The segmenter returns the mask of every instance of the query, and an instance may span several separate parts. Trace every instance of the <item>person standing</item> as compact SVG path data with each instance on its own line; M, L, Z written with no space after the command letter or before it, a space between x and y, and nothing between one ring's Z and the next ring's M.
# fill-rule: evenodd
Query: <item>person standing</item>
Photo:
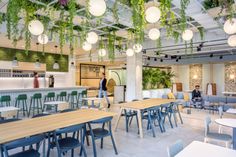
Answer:
M38 73L36 72L34 72L34 79L33 84L34 88L39 88L39 86Z
M54 86L54 76L52 75L50 75L49 80L49 88L53 88Z
M108 106L108 108L110 108L110 104L107 94L107 86L106 88L107 79L105 77L105 73L102 73L102 79L100 80L99 89L99 98L102 98L104 96L106 99Z

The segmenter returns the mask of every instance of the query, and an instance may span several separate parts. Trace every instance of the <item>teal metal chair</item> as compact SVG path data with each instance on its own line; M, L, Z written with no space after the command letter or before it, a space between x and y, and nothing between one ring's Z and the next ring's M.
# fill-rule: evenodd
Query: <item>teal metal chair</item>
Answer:
M101 150L103 147L103 139L106 137L111 137L111 139L116 156L118 153L115 142L113 136L112 132L111 123L112 117L106 117L108 118L103 118L99 120L93 121L88 123L89 129L86 133L86 137L89 136L91 136L92 140L93 148L94 157L97 157L96 145L95 141L101 139ZM108 124L108 129L105 128L105 124ZM97 127L99 124L103 125L101 127ZM96 128L93 128L92 125L95 125L96 127ZM82 140L85 140L85 136L84 139ZM88 143L88 140L87 141Z
M47 93L47 94L44 99L44 103L45 102L55 101L55 92L51 92Z
M168 157L175 157L178 153L182 151L184 147L183 148L183 144L182 140L179 140L177 141L173 144L167 148Z
M76 125L60 129L57 130L52 133L52 138L48 138L48 148L47 157L50 157L50 150L56 147L57 149L58 157L60 157L71 151L71 157L74 157L74 149L81 147L81 150L80 155L84 154L85 157L87 157L87 154L82 140L84 135L85 130L85 124L79 124L81 125ZM79 137L81 138L78 138Z
M3 95L5 96L1 96L0 101L2 107L6 106L7 107L11 106L11 99L10 95Z
M204 142L214 141L223 142L224 142L227 148L230 148L232 141L232 136L228 135L229 134L224 134L215 132L211 132L210 129L211 119L208 115L205 119L205 135Z
M16 99L15 103L15 107L19 108L21 110L18 110L18 114L17 116L18 118L19 112L23 111L21 112L23 112L23 116L27 116L28 114L28 108L27 99L27 95L25 94L21 94L17 96Z
M37 111L37 115L38 114L43 112L42 97L42 94L40 93L36 93L31 97L29 110L28 114L28 118L30 115L31 109L34 117L35 114L35 110Z
M60 101L67 101L67 92L65 91L60 92L57 96L57 100Z
M83 90L82 92L78 93L78 97L79 103L80 106L87 105L88 105L87 102L88 101L84 101L81 99L86 98L87 98L87 90Z
M71 106L71 108L79 108L78 104L79 104L78 92L76 91L72 91L72 92L68 94L68 100Z
M24 138L14 141L7 143L3 145L2 146L4 157L40 157L40 155L41 155L39 151L41 142L45 139L45 135L43 134L39 134L41 135L37 135ZM21 151L11 155L9 155L9 151L15 149L19 148L22 147L24 148L23 151ZM29 146L29 149L26 150L25 147L26 147ZM35 145L35 149L34 147Z

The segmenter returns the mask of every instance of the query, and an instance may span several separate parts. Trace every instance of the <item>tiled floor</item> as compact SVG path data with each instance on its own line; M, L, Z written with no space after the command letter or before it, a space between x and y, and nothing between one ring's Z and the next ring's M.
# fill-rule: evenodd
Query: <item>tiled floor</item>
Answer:
M192 114L188 115L183 110L182 116L185 124L181 125L180 122L178 127L171 128L166 122L166 133L160 133L159 128L156 129L156 133L157 137L153 138L151 132L145 130L143 139L138 138L137 129L135 120L127 134L125 131L124 119L121 119L119 126L117 130L114 134L119 154L115 155L111 142L110 138L104 139L104 147L101 151L100 147L100 143L98 140L97 147L97 151L98 157L167 157L167 146L175 142L177 140L181 138L186 146L194 140L203 141L204 135L204 119L209 113L206 111L201 111L193 110ZM92 157L93 155L92 146L86 146L88 157ZM228 128L223 128L223 131L227 133L232 134L232 130ZM217 124L213 124L211 130L219 131ZM52 157L57 157L56 149L50 152ZM216 114L210 114L212 120L220 117ZM111 111L118 112L119 107L113 106L112 107ZM224 115L224 117L236 117L236 115ZM78 156L79 149L77 149L75 155ZM113 121L113 127L116 120L116 116ZM66 156L70 156L69 152ZM146 125L144 122L144 129Z

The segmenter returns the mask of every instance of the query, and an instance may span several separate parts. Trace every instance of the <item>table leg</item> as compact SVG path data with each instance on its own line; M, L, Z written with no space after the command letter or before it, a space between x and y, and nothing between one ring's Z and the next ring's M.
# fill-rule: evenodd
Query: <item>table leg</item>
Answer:
M117 120L115 125L114 130L115 132L117 130L118 124L122 114L123 110L123 108L120 108L120 110L118 114Z
M233 128L233 149L236 150L236 128Z
M142 121L142 117L141 110L138 110L137 112L138 116L139 130L140 139L141 138L143 138L143 130Z
M92 102L91 106L94 107L95 107L94 102L94 100L92 100Z

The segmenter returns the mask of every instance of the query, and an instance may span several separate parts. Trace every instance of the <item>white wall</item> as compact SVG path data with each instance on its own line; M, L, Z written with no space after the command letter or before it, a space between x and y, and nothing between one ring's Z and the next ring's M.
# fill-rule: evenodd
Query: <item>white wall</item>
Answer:
M183 85L183 91L191 90L189 88L189 65L179 65L177 66L177 70L178 72L176 74L177 78L176 76L176 82L184 84Z
M206 92L206 87L208 83L213 83L211 79L212 77L211 78L212 72L211 66L213 65L209 64L203 64L202 67L202 89L205 94Z
M216 83L217 89L217 95L222 95L222 92L225 91L225 65L223 64L214 64L213 67L213 83Z

